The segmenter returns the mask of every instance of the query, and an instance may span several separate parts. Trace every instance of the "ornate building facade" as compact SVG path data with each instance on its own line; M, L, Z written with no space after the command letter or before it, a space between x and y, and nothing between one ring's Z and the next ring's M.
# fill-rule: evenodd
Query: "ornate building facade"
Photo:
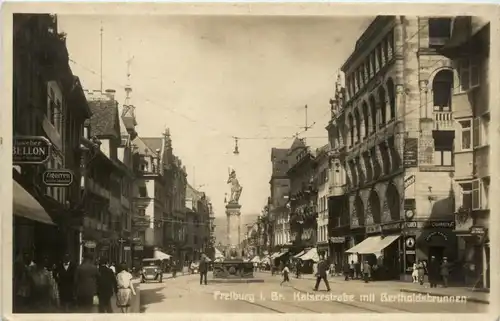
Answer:
M384 275L391 278L410 273L414 260L427 260L431 255L441 259L445 256L452 260L456 258L456 237L452 232L454 223L453 174L454 170L453 149L455 130L450 96L455 84L460 83L451 60L439 54L438 50L450 35L450 24L441 18L394 16L378 16L357 41L355 49L342 67L345 78L345 90L339 105L333 106L332 119L329 125L330 139L333 149L339 152L342 170L346 172L346 192L349 196L350 230L348 243L353 259L369 247L379 247L376 259L385 268Z

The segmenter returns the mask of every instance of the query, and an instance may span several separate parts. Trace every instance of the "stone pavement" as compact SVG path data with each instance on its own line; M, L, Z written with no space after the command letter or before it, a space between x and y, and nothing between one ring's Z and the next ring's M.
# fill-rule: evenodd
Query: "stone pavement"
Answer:
M400 292L422 294L428 294L434 296L467 296L467 301L484 304L489 304L489 293L474 291L472 289L464 287L452 287L444 288L440 287L436 288L430 288L428 284L421 285L419 284L409 282L394 280L386 280L382 281L376 281L370 282L371 286L389 287L395 289L399 289ZM343 276L328 277L330 282L341 283L345 282ZM303 274L300 278L310 280L315 280L315 276L312 274ZM360 280L350 280L346 282L364 282ZM264 271L260 273L271 273L268 271ZM279 279L280 275L274 275ZM293 274L291 278L294 278Z

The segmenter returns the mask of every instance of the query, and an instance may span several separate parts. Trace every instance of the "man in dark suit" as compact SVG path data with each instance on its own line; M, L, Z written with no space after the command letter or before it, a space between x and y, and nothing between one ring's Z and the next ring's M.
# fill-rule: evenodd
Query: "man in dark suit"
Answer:
M204 284L207 285L207 281L208 265L207 258L205 254L203 254L202 253L201 258L199 265L200 281L200 285Z
M69 254L65 254L63 258L62 263L57 266L56 267L53 274L58 286L60 301L62 308L67 312L74 303L75 286L74 282L75 280L76 266L73 262L72 264Z
M92 313L93 309L93 299L96 294L97 296L97 281L99 274L98 268L94 263L92 257L89 255L84 255L83 263L77 267L75 275L75 282L77 303L82 313Z
M327 291L330 291L330 286L327 278L328 264L324 257L324 255L322 252L320 259L320 260L317 265L316 281L314 289L314 291L318 291L319 285L321 281L322 279L327 287Z
M108 263L106 259L101 259L100 264L99 271L99 275L97 281L97 293L99 300L99 313L113 313L111 305L111 299L113 295L117 293L117 281L114 272L108 267Z

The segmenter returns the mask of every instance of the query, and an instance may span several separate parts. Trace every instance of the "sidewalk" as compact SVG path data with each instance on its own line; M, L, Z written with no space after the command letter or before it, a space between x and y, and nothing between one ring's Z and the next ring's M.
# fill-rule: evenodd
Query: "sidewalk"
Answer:
M384 287L388 287L397 289L401 292L408 293L424 294L424 295L428 294L434 296L467 296L467 301L476 303L489 304L489 293L474 291L470 288L462 287L452 287L444 288L440 287L436 288L430 288L428 283L423 285L403 281L393 280L386 280L382 281L374 281L370 282L370 286ZM330 277L329 275L329 282L342 283L344 282L344 276L336 276ZM312 274L302 274L299 278L307 280L316 280L315 276ZM357 282L361 285L363 284L361 280L349 280L349 282ZM270 271L262 271L259 273L265 273L271 275ZM294 275L291 276L295 279ZM278 277L280 276L276 275L274 276Z

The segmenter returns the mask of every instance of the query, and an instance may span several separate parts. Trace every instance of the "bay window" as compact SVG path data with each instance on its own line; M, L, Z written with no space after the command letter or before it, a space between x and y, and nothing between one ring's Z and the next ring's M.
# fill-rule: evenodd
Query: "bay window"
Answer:
M480 71L478 62L474 59L467 58L469 59L461 59L458 63L458 71L460 83L460 86L457 88L458 92L465 92L480 85Z
M461 206L465 209L477 210L481 208L480 187L479 180L474 180L469 182L460 183L461 193Z

